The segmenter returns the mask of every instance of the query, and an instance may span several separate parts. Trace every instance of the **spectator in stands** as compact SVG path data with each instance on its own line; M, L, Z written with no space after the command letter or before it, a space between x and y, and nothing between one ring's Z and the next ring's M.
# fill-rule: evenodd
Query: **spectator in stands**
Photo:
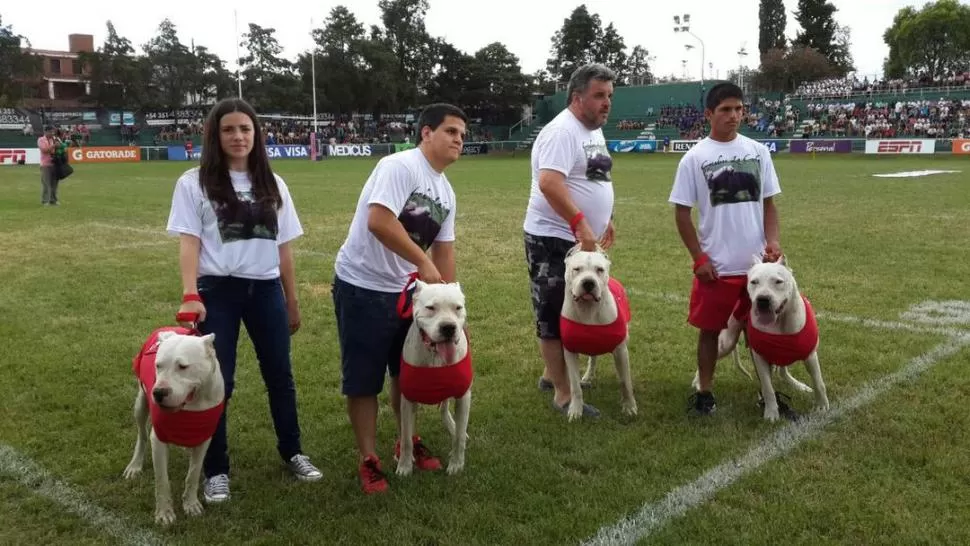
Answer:
M572 75L567 86L567 107L539 132L532 150L531 193L524 221L524 237L526 260L530 278L537 337L545 369L539 380L539 389L553 392L552 404L555 409L566 414L571 394L560 335L559 320L565 294L565 255L579 241L583 250L593 251L598 243L607 250L614 242L613 212L614 198L611 174L612 164L602 130L607 121L611 106L615 73L602 64L588 64L577 69ZM584 416L597 416L599 411L587 403L583 409Z
M57 194L58 182L55 172L54 157L57 150L57 140L55 137L55 128L50 125L46 125L44 135L38 138L37 145L40 151L40 165L42 188L42 206L52 205L56 207L59 203Z
M675 205L675 221L679 234L693 261L694 276L690 300L688 322L699 330L697 357L699 388L690 398L690 410L699 415L709 415L715 411L716 404L711 390L718 349L718 334L730 325L729 319L739 303L737 317L743 317L743 303L746 299L746 272L750 265L752 255L763 255L766 261L776 261L781 255L777 214L773 199L780 189L769 151L766 146L737 133L743 112L743 92L735 83L721 83L711 88L706 98L705 114L710 121L711 134L686 153L679 163L669 201ZM700 240L691 218L691 209L696 205L699 209ZM779 411L791 416L791 410L779 400ZM740 326L733 332L740 334Z
M397 301L413 273L426 283L452 282L456 279L454 246L456 209L455 193L443 171L460 158L468 118L462 110L449 104L433 104L424 109L419 118L420 137L416 148L392 154L379 162L363 187L347 237L336 257L332 292L340 346L342 368L342 394L347 397L347 410L359 453L358 475L364 494L383 493L388 486L376 448L378 396L384 388L385 372L390 376L390 402L400 431L400 389L398 379L401 351L412 320L398 317ZM414 440L414 465L420 470L439 470L442 464L415 435ZM395 458L399 453L399 442L395 446Z
M176 183L167 229L170 234L179 236L179 256L183 294L178 320L183 327L197 326L201 334L215 333L215 348L225 383L226 406L204 459L204 499L209 503L226 501L230 498L227 413L234 386L239 328L243 322L253 345L268 396L279 454L294 477L304 481L318 480L323 476L302 451L290 351L290 338L301 326L291 241L304 233L286 184L272 172L254 109L242 99L225 99L216 104L209 113L204 134L206 139L200 166L186 171Z

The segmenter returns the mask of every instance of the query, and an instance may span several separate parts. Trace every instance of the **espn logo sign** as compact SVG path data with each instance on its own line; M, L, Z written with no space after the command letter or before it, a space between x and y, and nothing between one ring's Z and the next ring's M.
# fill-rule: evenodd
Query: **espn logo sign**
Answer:
M27 152L26 149L2 149L0 152L0 164L21 164L26 163Z
M918 140L888 140L866 141L866 153L871 154L931 154L935 152L935 140L929 139L922 139Z
M0 165L40 164L40 151L36 148L19 148L15 149L9 148L0 148Z
M887 142L880 142L877 151L879 153L919 153L922 148L922 142L918 141L891 141Z

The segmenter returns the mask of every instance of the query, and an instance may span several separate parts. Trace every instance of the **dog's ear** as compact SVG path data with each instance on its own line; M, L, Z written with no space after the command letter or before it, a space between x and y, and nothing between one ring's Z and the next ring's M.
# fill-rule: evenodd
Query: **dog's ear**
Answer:
M454 284L455 288L461 291L461 287L459 282L457 281L456 281L452 284Z
M419 279L416 279L415 283L414 292L412 297L416 298L419 293L423 290L423 288L427 286L427 283L424 282Z
M758 254L753 254L752 257L751 267L763 263L763 256Z
M775 264L776 263L787 268L788 268L786 256L783 254L776 260Z
M567 251L565 258L567 259L577 252L581 249L581 243L577 243Z
M206 355L213 360L216 361L218 360L214 344L215 338L215 333L210 333L205 335L201 337L205 349Z

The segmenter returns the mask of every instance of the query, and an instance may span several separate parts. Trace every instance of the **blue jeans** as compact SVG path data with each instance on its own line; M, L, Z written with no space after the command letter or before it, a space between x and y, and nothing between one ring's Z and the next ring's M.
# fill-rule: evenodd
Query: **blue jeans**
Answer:
M225 408L204 459L203 470L206 477L229 473L229 461L226 423L229 401L233 391L240 323L244 324L252 341L268 396L271 415L278 442L277 448L280 455L285 461L301 452L300 433L297 414L296 393L290 357L290 335L285 300L280 279L256 280L233 277L203 276L198 279L198 289L206 309L206 320L197 326L202 334L215 333L215 347L225 384Z

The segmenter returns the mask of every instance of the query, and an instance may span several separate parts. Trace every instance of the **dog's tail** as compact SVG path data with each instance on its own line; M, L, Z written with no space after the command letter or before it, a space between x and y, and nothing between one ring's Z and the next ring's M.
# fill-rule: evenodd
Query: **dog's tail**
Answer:
M738 351L736 345L732 351L733 361L734 359L735 364L742 373L747 376L749 380L753 380L754 378L750 371L746 369L743 365Z
M439 406L443 423L446 429L452 438L454 438L456 433L456 424L450 409L450 404L448 399L439 404ZM466 442L469 437L466 432Z
M451 436L454 437L456 428L456 424L450 409L449 401L445 400L439 404L442 420L445 427Z

